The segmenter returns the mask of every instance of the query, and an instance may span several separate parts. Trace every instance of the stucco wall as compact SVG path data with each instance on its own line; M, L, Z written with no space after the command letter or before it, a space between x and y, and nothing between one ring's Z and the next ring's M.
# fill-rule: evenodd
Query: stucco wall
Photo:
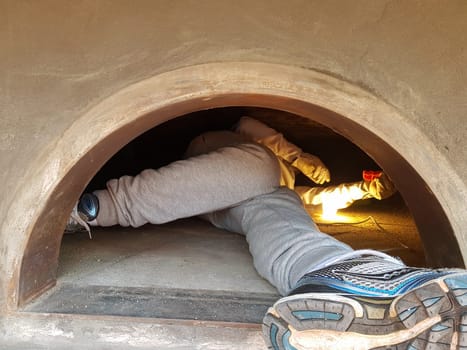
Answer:
M451 166L452 174L465 184L467 179L467 126L465 114L467 110L467 7L466 1L286 1L170 1L45 1L29 2L4 0L0 5L0 223L11 214L10 206L15 197L27 190L28 179L34 176L32 165L46 156L60 136L85 112L105 98L133 83L170 70L202 63L238 61L276 63L316 70L362 87L401 111L416 127L432 141ZM7 269L15 252L8 251L12 237L26 226L19 221L0 228L0 283L8 281L13 271ZM29 221L32 213L26 210L20 220ZM466 187L451 190L466 194ZM30 200L41 202L40 195ZM5 299L3 286L0 302Z

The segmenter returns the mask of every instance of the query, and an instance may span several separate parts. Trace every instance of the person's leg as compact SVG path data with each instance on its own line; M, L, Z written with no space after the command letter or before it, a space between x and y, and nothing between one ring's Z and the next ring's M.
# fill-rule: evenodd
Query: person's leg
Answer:
M254 262L255 267L261 276L275 286L282 295L286 295L296 284L301 277L324 262L328 260L352 251L350 247L326 234L321 233L304 209L299 197L290 189L282 187L273 192L254 197L230 208L203 216L216 226L230 231L245 234Z
M289 294L279 300L270 308L263 321L263 332L269 348L274 350L329 349L462 349L467 348L467 330L464 325L467 319L467 271L458 269L425 269L408 267L399 260L379 252L368 250L356 251L319 231L303 209L297 196L285 187L271 193L252 198L233 207L206 215L209 220L218 227L245 234L258 272L278 288L281 294Z
M279 184L279 171L277 159L267 150L258 144L250 143L245 143L221 148L208 153L175 162L156 170L150 169L144 171L135 177L127 176L111 180L107 184L107 189L94 192L99 201L99 211L96 220L90 224L102 226L108 226L118 224L124 226L130 225L135 227L148 223L160 224L181 218L199 215L228 207L252 197L273 191Z

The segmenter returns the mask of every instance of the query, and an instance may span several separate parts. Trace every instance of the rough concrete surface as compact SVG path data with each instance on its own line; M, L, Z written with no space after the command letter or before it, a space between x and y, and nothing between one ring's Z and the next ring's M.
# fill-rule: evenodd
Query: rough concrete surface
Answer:
M57 286L20 311L7 317L0 329L0 349L53 349L86 347L92 349L144 349L149 348L166 349L262 349L260 323L267 308L279 297L275 289L259 276L254 269L246 241L243 236L220 230L199 219L187 219L164 225L147 225L137 229L112 227L94 229L92 241L85 232L65 236L61 248ZM357 249L378 249L401 257L406 263L424 265L423 253L417 232L410 215L398 196L382 202L368 201L339 212L337 221L322 220L318 213L312 212L322 231L333 235ZM223 306L214 301L228 294ZM178 303L182 309L173 302L177 294L182 296ZM233 308L228 305L233 299L238 303ZM250 307L257 302L264 307ZM205 311L210 306L218 309ZM215 314L227 310L226 314ZM374 220L364 221L371 216ZM187 296L192 300L187 304Z
M5 0L0 2L0 270L0 311L14 310L20 298L21 263L26 247L30 247L29 264L39 261L47 266L55 266L59 243L59 231L64 224L67 210L71 207L86 179L70 176L67 184L73 196L64 192L58 185L63 178L77 169L90 168L87 177L114 149L97 150L96 158L84 157L101 136L92 132L90 111L107 106L140 81L162 81L165 73L204 64L240 62L267 64L290 68L295 77L305 77L301 72L314 72L309 94L319 89L342 87L348 99L340 103L351 111L347 118L359 121L395 148L420 171L428 192L433 192L451 223L465 261L465 198L467 194L467 158L465 113L467 109L467 36L467 2L460 0L442 1L386 1L360 0L351 2L294 0L289 2L263 0L230 2L213 0L197 1L144 0L133 3L126 1L89 1L59 2L50 0L35 2ZM109 137L117 148L130 141L116 131L127 122L123 113L113 118L114 129L102 119L97 120L96 130ZM297 96L310 82L295 78L297 85L283 86L269 82L263 89ZM28 276L33 292L55 279L53 269L39 276L32 270ZM237 87L253 83L254 75L249 74L246 82L241 79L244 66L232 65ZM185 79L178 77L177 84L171 85L172 99L190 94L182 89ZM147 113L146 106L137 104L150 94L131 97L137 102L127 111ZM360 102L376 108L376 115L362 114ZM146 127L142 118L127 135L135 135ZM39 220L44 208L51 208L50 216L58 220ZM332 104L337 94L323 95L322 104ZM215 93L218 81L206 80L206 88ZM209 107L209 97L203 96L204 106ZM49 203L57 198L61 199L58 205ZM74 136L64 141L64 135Z
M144 319L127 319L107 317L92 317L19 313L2 318L0 325L0 333L1 337L0 350L58 350L65 349L116 350L135 349L188 350L196 349L211 350L238 350L242 349L265 350L265 346L258 326L232 325L224 325L200 322L190 323Z

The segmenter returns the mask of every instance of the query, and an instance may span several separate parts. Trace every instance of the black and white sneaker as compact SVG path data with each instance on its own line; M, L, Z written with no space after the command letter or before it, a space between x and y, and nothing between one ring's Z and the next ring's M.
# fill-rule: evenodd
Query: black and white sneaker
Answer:
M90 193L85 193L74 207L71 213L66 226L64 233L88 232L89 238L92 239L90 227L88 223L96 218L99 210L99 203L98 199L94 194Z
M458 269L428 269L408 267L396 259L380 254L356 257L352 257L335 262L325 267L307 274L298 282L297 286L288 296L281 299L270 308L263 321L263 332L269 349L280 350L320 349L335 350L355 349L364 350L373 349L442 350L467 349L467 271Z

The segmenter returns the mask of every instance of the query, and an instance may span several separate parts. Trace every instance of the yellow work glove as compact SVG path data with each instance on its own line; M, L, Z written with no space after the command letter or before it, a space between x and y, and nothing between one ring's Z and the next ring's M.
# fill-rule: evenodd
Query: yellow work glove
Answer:
M330 173L328 169L321 160L317 157L305 152L301 152L298 156L291 164L292 166L296 168L306 176L314 182L318 184L323 184L330 181Z
M385 199L393 195L397 190L393 183L385 173L381 173L381 175L370 180L364 180L362 183L361 188L368 193L369 198L375 198L379 200Z
M277 157L281 159L287 164L298 170L317 184L322 184L330 181L330 172L319 158L308 153L301 151L303 150L290 142L280 133L261 122L250 117L242 117L236 127L236 132L248 137L270 149Z

